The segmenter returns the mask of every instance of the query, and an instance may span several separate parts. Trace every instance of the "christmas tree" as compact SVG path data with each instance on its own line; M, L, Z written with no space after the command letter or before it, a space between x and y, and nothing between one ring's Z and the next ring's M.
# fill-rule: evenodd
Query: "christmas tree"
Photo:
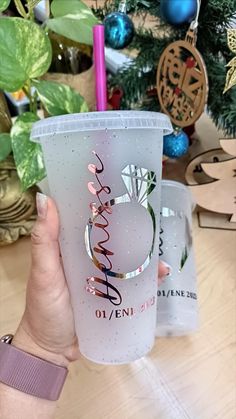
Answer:
M120 87L123 91L121 109L136 109L160 111L160 105L156 90L156 79L158 62L162 53L169 44L175 41L184 39L189 26L189 21L179 25L167 23L163 18L163 3L167 2L173 5L177 0L127 0L127 13L131 18L139 16L139 25L136 29L134 38L128 48L137 50L137 54L131 65L122 68L110 81L110 87ZM209 90L207 102L207 110L218 128L223 129L226 135L234 135L236 130L236 90L232 89L223 94L227 70L225 66L234 56L228 47L227 42L227 29L231 24L236 11L236 0L202 0L198 23L196 47L203 57L205 63L208 76ZM120 3L116 0L112 3L106 2L104 7L96 11L100 17L105 17L110 11L117 10ZM147 17L155 23L148 30ZM182 0L183 3L190 0ZM198 0L192 0L194 4Z

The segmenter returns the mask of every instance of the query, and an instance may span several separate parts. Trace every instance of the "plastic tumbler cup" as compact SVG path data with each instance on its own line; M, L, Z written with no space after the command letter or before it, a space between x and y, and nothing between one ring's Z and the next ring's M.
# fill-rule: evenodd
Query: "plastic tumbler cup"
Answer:
M80 350L83 355L94 362L109 364L127 363L142 357L152 348L155 334L157 282L158 240L158 232L156 228L160 212L160 182L162 162L162 147L163 133L170 133L172 128L167 116L158 113L125 111L121 112L110 111L61 116L45 119L36 123L32 131L32 140L42 144L51 195L56 201L59 210L61 225L60 243L65 271L71 295Z
M196 273L193 249L191 228L192 224L192 200L190 192L187 187L176 181L162 180L161 203L161 216L159 246L159 253L160 259L166 262L170 267L170 273L159 286L157 294L157 323L156 336L175 336L187 334L195 330L198 326L198 313L196 283Z

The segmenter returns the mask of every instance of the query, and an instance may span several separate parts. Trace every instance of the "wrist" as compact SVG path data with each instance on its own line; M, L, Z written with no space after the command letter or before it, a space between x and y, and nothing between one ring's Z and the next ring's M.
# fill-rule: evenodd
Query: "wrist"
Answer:
M33 355L42 359L50 362L59 366L65 367L67 368L69 364L69 360L62 354L47 350L37 343L25 329L23 325L20 324L14 336L12 341L12 345L21 350Z
M68 362L60 355L52 353L39 346L25 333L24 329L20 325L15 337L14 342L10 343L10 339L13 335L5 335L0 340L0 383L13 389L34 397L50 401L56 401L59 397L69 370L65 366Z

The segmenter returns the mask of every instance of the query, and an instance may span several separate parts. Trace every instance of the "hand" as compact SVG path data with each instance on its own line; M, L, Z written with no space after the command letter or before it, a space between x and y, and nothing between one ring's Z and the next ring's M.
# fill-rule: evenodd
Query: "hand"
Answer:
M13 344L22 349L55 363L62 365L67 366L69 362L77 359L79 355L78 343L75 331L73 313L66 281L61 261L58 241L59 229L59 219L57 210L53 200L41 194L37 194L37 200L38 218L32 233L32 266L30 276L27 287L26 302L26 307L22 320L13 340ZM168 268L160 262L159 267L159 277L164 277L168 272Z
M61 261L58 241L59 229L59 219L56 207L54 201L41 194L37 194L37 200L38 218L36 222L31 236L32 244L32 264L30 276L28 282L26 296L26 308L21 322L13 341L14 344L22 349L61 365L67 366L69 362L77 359L79 355L77 338L75 332L74 321L70 298Z

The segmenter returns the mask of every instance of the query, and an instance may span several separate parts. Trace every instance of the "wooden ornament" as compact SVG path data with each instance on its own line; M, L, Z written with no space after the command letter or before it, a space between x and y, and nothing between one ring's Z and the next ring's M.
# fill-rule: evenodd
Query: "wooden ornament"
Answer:
M230 215L229 221L236 223L236 199L235 195L236 193L236 177L230 178L216 181L205 184L200 185L190 186L189 187L193 195L195 200L199 206L208 210L219 213L228 214ZM236 225L235 223L235 229Z
M235 225L235 223L231 222L229 222L229 216L225 214L221 214L209 211L204 211L202 210L197 212L198 220L199 227L204 228L208 228L224 230L229 230L234 231L236 230Z
M199 218L199 225L203 227L220 228L236 230L236 158L231 158L236 155L236 139L222 139L220 142L223 149L221 155L219 149L213 150L203 153L192 160L187 167L185 175L186 179L195 201L198 205L208 211L208 213L200 210L198 214ZM198 183L193 174L201 172L205 174L206 178L204 182ZM219 156L223 156L228 150L231 155L226 155L227 159L219 161ZM215 213L211 219L209 210Z
M236 159L232 158L232 159L226 161L222 161L217 163L202 163L201 166L204 172L210 177L217 180L231 178L236 176Z
M236 139L220 139L220 144L221 146L224 151L232 156L235 156L236 158Z
M196 40L196 32L190 29L187 33L185 40L180 40L170 44L164 51L160 58L157 71L157 88L158 98L163 112L169 116L173 124L180 127L186 127L195 123L204 111L204 107L207 101L208 91L208 79L205 65L202 57L195 46Z
M195 185L207 183L212 182L212 178L207 175L203 170L202 165L204 163L217 163L223 161L231 160L233 158L228 155L225 151L220 148L212 149L204 152L194 157L188 164L185 170L185 177L187 185Z

